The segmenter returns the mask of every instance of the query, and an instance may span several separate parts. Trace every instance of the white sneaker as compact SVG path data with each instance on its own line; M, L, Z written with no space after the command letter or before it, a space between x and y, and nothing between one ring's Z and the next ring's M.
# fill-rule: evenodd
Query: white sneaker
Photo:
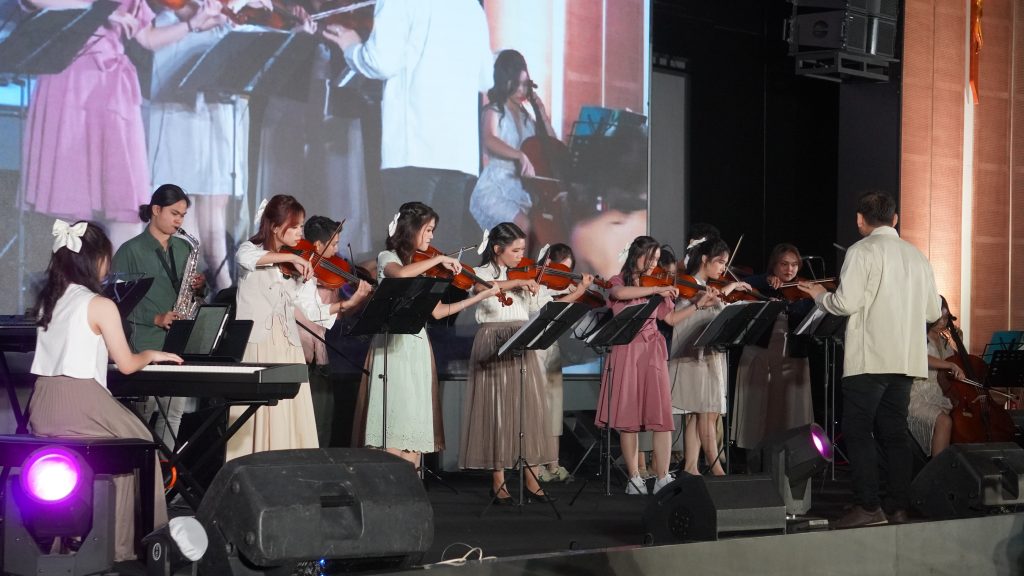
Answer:
M669 484L674 480L674 475L670 473L664 477L659 479L655 482L654 487L651 493L656 494L663 488Z
M627 484L626 491L626 495L647 495L648 493L646 482L638 475L632 478Z

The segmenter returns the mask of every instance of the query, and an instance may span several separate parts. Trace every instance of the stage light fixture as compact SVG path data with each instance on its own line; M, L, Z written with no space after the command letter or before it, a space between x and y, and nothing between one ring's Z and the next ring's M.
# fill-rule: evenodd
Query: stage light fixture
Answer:
M785 501L787 515L805 514L811 507L811 477L828 465L833 459L832 443L822 427L814 423L791 429L762 443L762 461L775 482L780 494Z
M19 473L11 476L6 485L4 507L4 573L25 576L54 573L68 574L73 576L103 572L113 566L114 518L114 486L110 475L96 475L78 452L58 445L48 445L33 451L23 462Z

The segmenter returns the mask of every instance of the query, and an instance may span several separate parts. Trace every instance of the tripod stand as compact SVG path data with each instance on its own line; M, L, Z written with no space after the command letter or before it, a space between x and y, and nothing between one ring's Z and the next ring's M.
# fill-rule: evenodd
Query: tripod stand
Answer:
M598 354L605 358L605 375L603 379L603 393L599 401L598 419L602 412L602 406L606 417L602 442L602 471L605 478L605 495L611 495L611 469L614 464L611 454L611 402L614 383L612 367L612 355L608 353L612 347L630 343L636 336L663 300L661 296L656 295L649 298L647 302L626 307L617 314L607 319L598 328L582 339ZM589 482L587 477L570 502L570 506L574 504ZM627 482L631 481L627 474L616 466ZM576 468L582 464L582 459Z
M694 343L694 348L702 347L724 351L726 356L725 411L723 426L724 441L714 461L709 463L709 467L713 467L728 451L730 442L731 408L728 381L730 350L733 346L743 346L757 342L763 333L772 326L776 318L785 309L785 303L777 301L759 302L740 302L728 305L708 324ZM726 458L725 467L726 474L731 471L731 458Z
M515 465L518 469L519 482L517 506L521 512L524 502L525 474L529 473L537 481L537 477L531 465L525 456L523 446L525 435L524 424L527 350L545 350L555 343L559 337L587 313L588 307L582 304L563 302L550 302L541 309L537 315L517 330L500 348L497 354L498 358L510 355L517 357L519 362L518 451ZM497 490L482 514L483 516L497 500L502 490L506 489L507 479ZM561 520L561 515L553 501L548 497L547 502L551 507L557 518Z

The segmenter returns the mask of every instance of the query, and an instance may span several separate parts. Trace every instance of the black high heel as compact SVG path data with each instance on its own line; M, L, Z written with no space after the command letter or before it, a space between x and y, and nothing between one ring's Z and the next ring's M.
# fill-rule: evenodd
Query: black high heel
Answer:
M489 494L491 498L493 503L497 505L513 505L513 499L511 496L501 497L497 496L493 488L490 488Z
M528 489L525 489L527 502L546 503L553 503L557 501L557 498L550 496L546 493L541 494L532 492Z

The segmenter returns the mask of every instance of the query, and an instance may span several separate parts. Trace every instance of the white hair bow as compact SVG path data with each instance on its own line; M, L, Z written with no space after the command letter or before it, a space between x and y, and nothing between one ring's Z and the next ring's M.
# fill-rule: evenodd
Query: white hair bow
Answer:
M263 214L269 202L268 198L264 198L259 205L255 213L254 222L255 227L259 227Z
M478 255L483 255L488 248L489 234L490 230L484 229L482 233L482 237L480 242L477 248Z
M623 264L626 262L632 243L623 248L618 255L618 263Z
M60 219L56 219L53 224L52 229L52 234L54 237L52 252L56 253L60 248L65 247L75 253L79 253L81 249L82 243L81 238L85 233L88 226L87 222L80 222L72 226Z
M397 224L400 216L400 212L396 212L393 217L387 228L388 232L388 236L393 237L397 229Z
M706 241L707 237L706 236L698 239L691 240L688 245L686 250L688 251Z
M543 262L543 260L550 248L550 244L545 244L538 253L537 260L538 263Z

